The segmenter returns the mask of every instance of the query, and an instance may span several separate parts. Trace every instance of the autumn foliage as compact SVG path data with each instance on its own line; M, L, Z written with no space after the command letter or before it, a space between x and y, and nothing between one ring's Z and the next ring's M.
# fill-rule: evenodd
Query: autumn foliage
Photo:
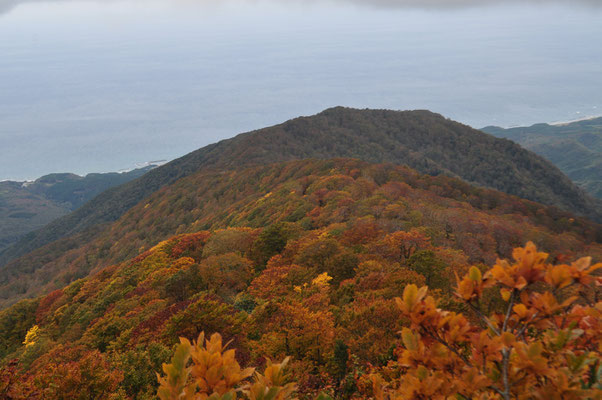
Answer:
M373 374L374 396L378 399L462 398L545 399L573 399L598 398L602 396L601 366L602 304L597 297L596 289L602 282L601 277L592 275L602 264L591 265L590 257L582 258L571 264L554 265L546 263L548 255L537 251L531 242L524 248L516 248L513 253L514 262L499 261L485 275L476 267L471 267L467 275L458 282L456 295L467 305L467 315L440 309L434 297L428 295L428 288L408 284L403 293L403 297L395 299L402 314L410 324L401 331L403 345L398 352L398 359L386 366L391 379L385 379L383 374ZM487 315L483 313L481 303L487 290L498 290L505 304L499 311Z
M237 399L260 400L285 400L296 391L296 384L287 382L288 376L285 371L289 358L285 359L282 363L274 364L269 360L263 374L256 372L254 368L242 369L235 358L235 349L226 350L227 344L223 344L221 335L214 333L207 341L203 331L196 342L191 343L186 339L182 337L169 364L163 364L164 377L158 375L159 384L158 394L159 400L233 400ZM188 366L189 360L192 360L192 365ZM253 376L252 383L248 378Z
M524 248L516 248L513 253L514 263L501 260L484 274L476 267L471 267L467 275L458 282L456 295L463 300L477 319L438 308L434 297L428 295L428 288L410 284L404 289L403 296L395 300L403 318L407 318L409 325L400 331L402 344L397 351L398 359L389 363L382 371L367 375L372 383L371 396L378 400L409 399L597 399L602 397L601 364L602 302L596 302L596 294L591 287L602 284L602 279L592 275L602 264L591 265L591 258L582 258L571 264L550 265L545 262L548 255L537 251L531 242ZM213 334L203 347L204 333L192 344L182 337L170 364L163 364L164 377L159 376L159 399L164 400L191 399L291 399L296 389L295 383L286 383L284 371L288 358L281 364L268 363L264 374L255 373L253 384L247 380L254 372L253 368L242 369L236 360L234 350L225 350L220 334ZM499 290L505 304L504 309L487 316L481 310L481 301L487 289ZM315 284L326 285L329 280L327 274L314 279Z
M0 399L44 399L83 398L91 392L96 400L155 399L161 386L161 395L260 397L262 388L284 387L294 381L296 390L286 396L305 400L328 396L343 400L370 398L503 398L507 370L509 397L565 396L596 397L599 386L599 269L586 255L602 260L602 247L579 219L564 228L551 209L512 198L476 189L455 180L422 176L402 167L369 165L352 160L296 162L235 172L198 174L147 200L115 224L103 242L64 257L56 266L71 274L72 280L41 297L23 300L0 312ZM507 262L514 248L530 241L551 254L547 259L531 245L514 251L515 261ZM95 271L79 280L83 263ZM103 254L125 260L108 266ZM282 371L288 378L276 381L276 371Z

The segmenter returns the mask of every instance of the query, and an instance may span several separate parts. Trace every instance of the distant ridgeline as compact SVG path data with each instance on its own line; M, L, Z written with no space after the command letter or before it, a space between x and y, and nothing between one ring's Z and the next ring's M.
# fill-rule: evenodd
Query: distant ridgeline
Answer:
M26 234L47 224L52 221L77 209L86 202L107 189L128 182L141 176L154 167L154 165L121 173L92 173L82 177L71 173L60 173L46 175L32 182L22 182L6 181L0 182L0 250L4 249L21 238Z
M538 124L528 127L520 127L507 129L491 126L486 127L481 130L496 136L510 139L549 160L576 183L597 198L602 199L602 117L556 125Z
M590 197L551 163L510 141L492 136L428 111L361 110L337 107L322 112L314 116L297 118L275 126L243 134L200 149L153 170L136 180L104 192L72 213L53 222L0 253L0 265L61 239L54 245L66 249L76 247L93 238L100 226L114 221L145 198L161 188L198 171L209 168L224 170L296 159L313 158L351 157L371 162L389 162L409 166L423 173L456 177L479 186L492 188L527 199L558 207L597 221L601 221L600 202Z

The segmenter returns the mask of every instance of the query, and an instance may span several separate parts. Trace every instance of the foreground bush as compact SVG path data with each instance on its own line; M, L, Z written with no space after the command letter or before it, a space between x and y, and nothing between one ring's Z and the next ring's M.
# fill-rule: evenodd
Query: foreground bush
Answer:
M401 331L403 346L398 352L398 360L387 367L388 376L373 374L374 396L378 399L452 398L471 399L598 399L602 397L601 366L602 305L596 291L602 280L592 275L602 264L590 265L591 258L582 258L571 264L554 265L546 263L547 254L538 252L531 242L524 248L516 248L513 254L514 262L500 261L483 275L477 267L472 267L466 276L458 282L456 294L466 305L474 319L462 314L438 309L434 298L427 295L427 287L407 286L397 304L410 326ZM482 311L485 293L492 288L497 290L505 303L502 311L487 315Z
M158 395L161 400L202 400L206 399L215 400L231 400L238 399L261 400L281 400L289 398L296 389L296 384L287 382L288 378L285 371L289 358L278 364L272 364L269 360L263 374L256 372L254 368L242 369L235 358L235 350L226 350L227 345L222 345L222 337L215 332L207 341L203 331L196 342L191 343L186 339L182 339L175 352L170 364L163 364L164 377L158 376L159 384ZM252 383L246 379L253 376ZM193 365L187 366L191 358Z

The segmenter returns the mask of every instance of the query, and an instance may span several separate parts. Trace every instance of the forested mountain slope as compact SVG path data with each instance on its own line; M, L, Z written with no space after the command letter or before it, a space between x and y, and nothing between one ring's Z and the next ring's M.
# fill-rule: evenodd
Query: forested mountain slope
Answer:
M21 182L14 182L6 181L0 183L0 251L5 248L16 242L27 233L40 228L46 225L50 222L71 212L65 205L56 203L48 200L43 196L29 192Z
M359 110L339 107L326 110L314 116L297 118L276 126L243 134L200 149L154 170L139 179L103 193L73 213L26 237L17 244L0 254L0 265L53 241L83 231L85 237L91 236L85 230L96 225L114 221L147 196L164 186L204 168L230 169L249 165L307 158L353 157L372 162L390 162L407 165L423 173L455 176L481 186L494 188L505 192L584 215L595 220L600 220L599 204L577 187L551 163L507 140L499 139L428 111Z
M0 385L10 399L48 399L75 398L83 392L97 399L155 399L157 383L156 373L171 355L179 336L194 340L200 332L219 332L238 349L237 359L243 366L263 364L265 356L277 361L292 355L291 373L299 385L301 399L326 389L340 399L365 398L363 382L372 367L385 368L400 350L398 333L407 323L394 302L408 284L428 285L437 297L438 305L450 310L462 309L450 288L457 275L464 276L470 264L490 264L530 239L549 252L551 261L570 260L589 254L596 261L602 258L602 245L594 241L598 226L555 209L488 189L477 188L454 178L427 176L394 164L370 164L355 159L295 161L240 169L201 171L162 189L134 207L87 246L63 254L61 258L20 281L39 284L55 290L45 296L21 301L0 313ZM484 291L483 312L495 311L503 302L499 290ZM97 273L66 285L72 277L86 275L90 269ZM104 262L130 259L102 269ZM179 235L157 243L175 233Z
M558 125L538 124L528 127L520 127L508 129L491 126L483 128L482 130L496 136L510 139L549 160L553 163L571 179L595 197L602 198L602 117Z
M50 222L75 210L86 202L107 189L128 182L141 176L156 166L150 166L120 173L92 173L84 176L68 173L58 173L46 175L32 182L24 182L6 181L0 182L0 250L4 249L31 231L41 228Z
M580 252L602 239L600 226L566 212L489 189L477 188L457 179L443 176L433 177L393 164L372 165L356 160L314 161L308 160L236 170L203 170L158 191L131 209L113 224L101 226L90 237L72 236L45 246L8 264L0 270L0 305L12 304L17 299L60 288L78 278L84 277L92 270L122 261L176 234L233 226L262 227L280 221L299 222L309 229L321 220L315 203L334 215L333 221L344 222L353 217L365 215L391 223L391 229L405 229L411 227L427 227L436 235L443 235L466 253L472 262L493 261L497 255L506 255L513 246L531 240L554 252ZM374 190L389 181L398 182L393 190L400 199L395 205L390 205L386 197L371 197ZM356 198L370 197L372 201L360 206ZM319 190L314 186L320 181Z

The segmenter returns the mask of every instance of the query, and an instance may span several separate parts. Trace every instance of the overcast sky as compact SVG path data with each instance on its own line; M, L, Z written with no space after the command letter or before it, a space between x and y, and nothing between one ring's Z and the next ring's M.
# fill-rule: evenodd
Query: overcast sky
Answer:
M572 6L577 6L598 7L602 4L602 0L270 0L288 4L308 4L322 2L322 3L345 2L358 4L363 6L374 7L400 8L405 7L437 9L462 8L479 6L486 6L494 4L507 4L511 3L524 4L528 3L546 6L550 4L564 4ZM50 2L73 1L86 1L84 0L0 0L0 12L4 12L9 11L20 4L43 1ZM216 2L216 0L161 0L163 1L187 6L194 5L201 5L204 7ZM100 3L107 3L119 1L133 1L131 0L96 0ZM256 4L262 0L247 0ZM139 3L144 4L145 0L138 0ZM231 0L218 0L224 2Z
M0 105L0 179L30 179L52 172L94 172L118 170L146 161L175 158L204 145L239 133L338 105L375 108L408 109L427 108L476 127L492 124L505 126L567 120L602 113L602 11L597 1L385 1L344 0L334 1L226 1L214 2L162 0L85 2L80 0L19 2L0 0Z

